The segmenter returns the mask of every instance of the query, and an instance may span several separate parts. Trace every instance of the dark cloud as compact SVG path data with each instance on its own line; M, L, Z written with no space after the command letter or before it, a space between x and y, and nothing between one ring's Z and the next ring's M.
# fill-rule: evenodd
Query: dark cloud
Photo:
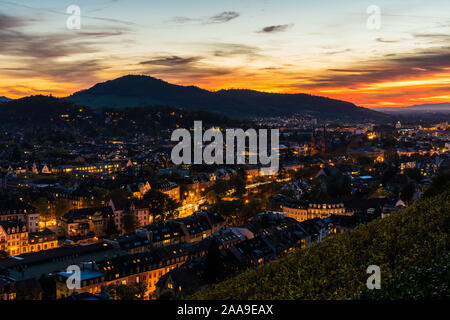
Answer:
M173 77L185 79L205 79L210 77L214 78L215 77L232 74L236 72L235 68L230 68L213 66L201 64L196 65L192 64L193 65L173 66L150 66L149 68L145 68L142 73L163 78L168 78Z
M232 20L240 16L241 15L237 12L233 11L226 11L219 14L215 15L206 20L205 23L224 23Z
M257 32L260 33L272 33L283 32L287 30L293 26L293 24L286 24L282 25L274 25L265 27Z
M198 22L202 20L200 19L192 18L181 16L176 16L171 19L170 22L173 22L179 24L183 24L193 22Z
M35 20L24 18L0 15L0 55L14 57L14 62L18 65L12 68L3 68L2 73L12 76L39 77L48 78L52 80L76 82L84 79L95 78L95 72L106 69L100 60L82 58L76 59L80 54L93 53L101 51L101 45L107 43L109 38L122 35L128 31L124 28L120 30L107 31L99 29L89 29L92 31L70 31L59 33L51 33L41 34L30 31L26 32L22 31L18 27L26 26ZM71 57L71 60L65 59L64 61L59 58Z
M144 67L142 73L150 75L158 76L163 78L168 77L174 77L186 79L199 79L224 75L231 74L236 71L232 68L220 67L216 65L212 65L202 62L203 57L198 56L186 57L182 57L175 55L170 55L166 56L157 56L139 63L139 67Z
M32 18L18 17L10 16L0 13L0 30L4 30L14 28L25 26L27 24L32 21L36 20Z
M256 47L243 44L233 43L214 43L210 45L213 49L214 56L220 57L224 57L238 55L246 55L252 57L259 56L260 49Z
M153 58L153 59L141 62L139 63L142 64L152 65L171 66L179 66L194 63L202 59L201 57L192 57L184 58L177 56L172 55L174 56L170 56L162 57L163 56Z
M414 38L426 41L431 44L436 44L449 43L450 41L450 34L438 33L432 33L434 34L428 33L414 33L416 34L412 34Z
M239 17L241 15L237 12L233 11L225 11L218 14L209 17L199 18L194 18L183 16L178 16L174 17L170 20L168 21L170 22L178 24L194 23L209 24L214 24L225 23L230 21Z
M83 53L90 53L99 51L98 44L98 39L124 34L120 31L112 32L75 32L55 34L34 34L26 33L14 30L0 30L0 54L9 55L16 57L39 58L50 58L71 56Z
M382 43L396 43L401 41L399 40L389 40L381 38L376 38L376 41Z
M450 50L443 48L439 49L424 51L413 54L399 54L378 60L364 61L358 63L356 67L342 68L329 68L325 74L314 77L302 78L296 77L297 80L307 80L311 84L298 84L299 87L345 87L352 88L360 84L367 84L385 81L398 81L418 77L422 77L428 74L445 73L450 67Z
M349 49L345 49L343 50L339 50L329 51L325 51L324 54L327 55L334 55L344 53L350 52L353 50Z

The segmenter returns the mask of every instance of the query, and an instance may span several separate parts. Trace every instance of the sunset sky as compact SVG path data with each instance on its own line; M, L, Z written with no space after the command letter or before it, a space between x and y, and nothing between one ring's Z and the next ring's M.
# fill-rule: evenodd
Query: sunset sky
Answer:
M194 85L211 90L226 88L246 88L273 92L308 93L346 100L365 107L384 107L431 103L450 102L450 1L446 0L356 0L347 1L255 0L224 1L176 0L156 1L126 0L22 0L18 1L0 1L0 96L16 98L34 94L50 94L64 96L100 82L128 74L146 74L180 85ZM66 26L68 5L78 5L81 9L81 30L69 30ZM381 29L372 31L365 25L369 15L366 11L369 5L377 5L381 10Z

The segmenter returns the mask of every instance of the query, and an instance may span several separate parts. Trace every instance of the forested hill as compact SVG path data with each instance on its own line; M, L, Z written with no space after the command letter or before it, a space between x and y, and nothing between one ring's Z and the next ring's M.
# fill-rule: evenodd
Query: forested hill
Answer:
M436 196L424 199L407 209L394 213L388 218L377 220L341 235L332 236L325 241L291 255L250 270L207 289L194 293L189 299L330 299L398 299L449 298L450 269L450 209L450 191L448 182L445 191ZM365 271L369 265L378 265L381 270L381 290L369 290L365 287L368 276Z
M305 94L291 94L269 93L247 90L222 90L213 92L193 86L183 86L172 84L156 78L145 76L129 75L120 78L100 83L86 90L77 92L66 99L76 103L94 108L111 107L123 108L154 104L168 105L174 107L196 110L202 110L225 115L234 118L248 118L266 116L289 116L295 114L307 114L319 118L337 120L335 119L360 120L385 120L391 118L388 115L357 106L349 102Z

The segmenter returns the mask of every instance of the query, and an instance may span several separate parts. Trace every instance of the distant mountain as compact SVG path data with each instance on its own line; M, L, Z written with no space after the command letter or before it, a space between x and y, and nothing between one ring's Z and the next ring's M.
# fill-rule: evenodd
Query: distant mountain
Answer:
M0 103L5 102L6 102L13 100L4 96L0 96Z
M29 121L27 122L32 123L48 120L53 117L58 116L64 113L73 114L78 110L74 103L61 99L49 96L36 95L9 101L2 104L0 108L0 121L4 121L8 123Z
M171 84L156 78L145 76L128 75L117 79L97 84L89 89L75 93L65 99L80 105L85 105L95 108L113 107L118 108L142 106L152 104L166 105L181 108L207 111L221 114L234 118L246 118L264 116L289 116L295 114L308 114L316 118L361 120L366 119L385 119L389 116L371 110L360 107L348 102L304 94L287 94L267 93L249 90L222 90L215 92L208 91L194 86L182 86Z
M138 134L154 135L165 134L170 130L180 127L190 127L195 120L201 119L206 127L233 127L245 128L254 126L250 121L231 119L223 115L197 110L189 110L160 105L119 109L112 113L107 111L96 112L86 106L81 107L65 99L48 96L37 95L2 103L0 107L0 127L8 127L12 131L18 128L30 130L45 129L45 137L49 131L52 138L59 139L62 132L70 133L64 137L71 140L71 133L80 131L92 137L105 136L118 136L129 137ZM58 132L53 136L51 132Z
M371 109L374 110L390 114L399 114L403 115L412 114L439 114L450 115L450 103L441 103L437 104L427 104L415 105L403 107L376 108Z

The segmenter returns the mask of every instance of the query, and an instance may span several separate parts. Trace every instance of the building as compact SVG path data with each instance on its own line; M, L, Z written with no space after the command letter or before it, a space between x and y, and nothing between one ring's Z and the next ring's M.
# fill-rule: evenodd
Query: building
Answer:
M181 224L177 223L173 220L170 220L165 222L156 223L144 226L137 229L137 233L145 234L146 237L150 240L152 247L160 247L180 244L185 243L185 234L181 226Z
M137 227L148 225L150 221L150 216L149 209L147 205L143 200L135 199L123 199L119 200L110 200L109 205L112 209L114 214L114 219L116 230L123 233L123 224L122 220L125 214L129 212L134 215L137 222Z
M27 300L42 300L43 291L39 283L36 279L32 278L23 280L15 281L15 280L2 275L0 275L0 301Z
M154 189L161 192L165 194L174 200L178 202L182 201L181 200L180 186L177 184L173 182L168 181L164 181L154 184L153 187Z
M318 201L314 202L296 201L285 201L281 206L282 211L289 217L294 219L300 222L311 219L316 218L320 218L322 219L330 216L334 214L344 215L348 216L353 215L353 211L347 209L342 201Z
M210 236L224 227L225 221L218 213L209 211L198 211L188 217L174 220L174 222L180 224L182 230L185 236L185 242L189 243L192 242L200 241Z
M144 252L151 247L151 242L148 237L146 233L136 233L134 234L129 234L123 235L109 239L104 239L104 242L111 244L115 248L122 251L126 251L127 253L132 254Z
M51 170L53 174L58 174L79 173L84 173L97 174L101 173L112 174L123 169L119 163L95 163L97 164L79 165L81 166L64 165L53 168Z
M234 227L214 233L211 241L215 241L218 245L223 268L220 272L223 278L243 270L263 264L280 256L293 253L297 249L302 249L314 242L322 241L329 233L328 225L324 220L314 219L300 223L279 212L264 212L257 215L249 222L235 231ZM156 296L161 297L177 297L182 292L186 293L200 289L208 284L205 277L205 271L207 270L206 257L204 255L188 261L180 267L174 269L162 276L156 285ZM237 237L231 234L242 235Z
M147 225L136 229L137 233L142 233L146 234L152 245L152 247L160 247L185 243L190 243L200 241L210 236L224 227L225 221L218 213L205 210L203 211L198 211L188 217L171 220L164 222Z
M74 209L72 210L60 218L60 224L63 230L66 238L77 241L89 239L95 237L102 237L106 235L109 223L114 223L114 214L111 207L92 207L94 208Z
M133 198L142 199L145 194L151 189L151 187L148 181L144 183L138 183L130 184L127 186L127 190L132 193L132 196Z
M57 235L48 229L41 232L29 233L25 224L18 220L9 220L7 221L0 221L0 250L5 252L12 256L16 256L25 253L33 252L51 249L58 247Z
M0 273L7 272L11 278L17 281L32 278L38 279L42 276L61 271L71 265L75 265L85 261L90 261L99 259L112 258L126 254L126 252L121 251L106 243L96 243L94 244L83 244L64 246L49 250L23 254L16 257L9 257L4 259L0 259Z
M38 232L40 229L39 225L40 217L39 213L37 212L35 208L20 200L16 199L17 200L0 200L0 221L17 220L25 224L29 232Z
M207 247L201 244L195 244L191 245L179 245L160 248L155 248L147 252L128 255L110 259L99 260L81 264L81 288L74 290L68 289L66 282L71 273L59 272L56 278L56 295L57 299L69 296L75 291L80 293L87 292L93 294L97 294L101 292L104 287L110 284L123 284L128 285L142 282L147 285L146 298L152 298L156 289L156 284L163 275L180 266L190 259L202 256L206 253Z

